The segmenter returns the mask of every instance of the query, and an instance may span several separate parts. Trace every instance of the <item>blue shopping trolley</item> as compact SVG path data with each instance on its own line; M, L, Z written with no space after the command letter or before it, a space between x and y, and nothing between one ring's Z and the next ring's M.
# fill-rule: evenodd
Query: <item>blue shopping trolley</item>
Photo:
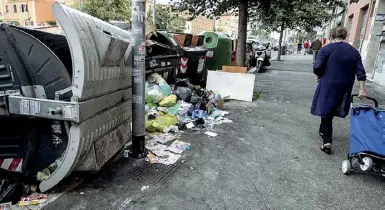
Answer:
M385 110L378 107L378 103L376 99L368 97L366 99L373 101L375 105L353 104L353 99L359 95L355 94L351 96L350 123L350 149L347 160L343 161L342 166L342 170L344 174L349 174L352 170L359 169L363 171L373 171L378 172L385 177Z

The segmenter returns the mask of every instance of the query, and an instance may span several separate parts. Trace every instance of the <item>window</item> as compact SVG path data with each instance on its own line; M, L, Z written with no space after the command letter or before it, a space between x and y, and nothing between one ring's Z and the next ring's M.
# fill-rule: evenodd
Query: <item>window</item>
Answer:
M8 13L9 13L8 5L5 5L5 12Z
M27 21L25 21L25 26L28 26L29 24L29 22Z
M33 20L32 22L31 20L30 25L33 26L34 24Z
M18 6L14 5L13 6L14 13L17 13L17 7Z
M25 12L25 8L23 3L21 6L21 10L23 14Z

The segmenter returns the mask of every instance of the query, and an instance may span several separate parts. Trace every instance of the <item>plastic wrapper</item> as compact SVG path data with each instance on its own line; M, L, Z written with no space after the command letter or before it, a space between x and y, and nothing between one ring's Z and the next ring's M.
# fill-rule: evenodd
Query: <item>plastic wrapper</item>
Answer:
M145 95L146 103L150 103L155 104L159 103L165 96L162 92L160 88L156 85L154 84L146 83L145 88Z
M167 114L166 115L160 116L153 120L147 120L145 123L145 127L147 131L152 132L158 131L159 132L164 132L164 129L174 125L176 125L178 124L178 120L176 116Z
M164 107L171 107L175 105L176 105L177 101L177 96L175 95L170 95L164 98L159 102L159 106Z
M186 87L176 87L176 89L174 91L175 95L181 100L182 100L186 102L190 102L192 94L192 92L190 88Z
M206 111L202 110L194 110L192 113L192 119L207 119L208 116Z

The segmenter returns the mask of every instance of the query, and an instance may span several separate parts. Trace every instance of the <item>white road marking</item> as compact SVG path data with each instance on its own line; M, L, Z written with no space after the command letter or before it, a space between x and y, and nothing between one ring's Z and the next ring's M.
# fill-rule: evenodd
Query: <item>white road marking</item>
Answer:
M126 209L126 208L130 203L132 200L131 198L127 198L117 209L118 210L122 210Z

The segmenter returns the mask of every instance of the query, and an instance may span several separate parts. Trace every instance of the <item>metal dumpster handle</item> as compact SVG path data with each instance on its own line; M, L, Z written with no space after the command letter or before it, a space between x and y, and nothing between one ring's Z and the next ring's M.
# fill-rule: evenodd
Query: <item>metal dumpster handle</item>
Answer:
M367 97L369 96L365 97L365 99L367 99L373 101L375 105L375 107L378 107L378 101L375 99L371 97ZM354 98L359 96L359 94L352 94L351 97L351 103L353 103L354 99Z

